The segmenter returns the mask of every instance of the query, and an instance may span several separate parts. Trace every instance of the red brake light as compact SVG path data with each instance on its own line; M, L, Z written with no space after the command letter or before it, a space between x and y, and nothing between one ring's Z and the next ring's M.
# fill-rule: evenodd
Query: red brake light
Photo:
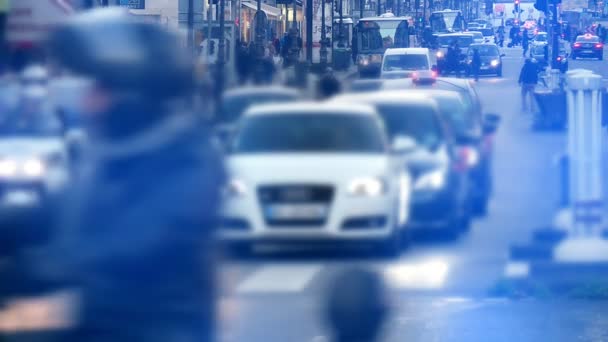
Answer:
M418 74L417 72L413 72L411 76L412 79L418 79Z
M575 42L574 47L581 47L581 43L576 43Z
M561 61L562 59L561 55L560 57L559 55L557 58L557 61Z
M432 74L431 74L433 78L436 78L438 76L436 71L432 71Z
M597 48L602 48L603 46L603 44L599 43L594 46Z

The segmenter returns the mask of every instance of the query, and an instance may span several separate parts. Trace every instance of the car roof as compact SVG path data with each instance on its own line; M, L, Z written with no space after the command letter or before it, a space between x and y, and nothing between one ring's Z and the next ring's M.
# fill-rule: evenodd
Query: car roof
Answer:
M471 34L470 32L458 32L460 33L455 33L439 34L438 37L450 37L463 36L467 36Z
M426 89L430 89L449 90L461 92L469 91L470 84L471 80L466 79L448 78L442 77L437 78L435 83L427 84L415 84L411 78L398 79L394 80L386 80L384 85L384 89L392 90L399 89L410 89L414 88Z
M499 46L494 43L474 43L470 45L469 44L469 48L477 47L488 46L492 46L497 47Z
M411 105L411 104L428 106L437 111L438 109L437 104L430 95L422 92L409 92L401 90L385 90L358 94L350 94L338 96L331 100L337 103L363 103L376 105L387 104L404 104Z
M261 95L270 94L277 94L289 96L298 97L299 95L298 90L290 88L281 86L245 86L226 90L223 95L224 98Z
M359 116L368 116L372 117L376 115L376 111L372 106L368 106L357 104L356 105L341 103L325 102L321 103L312 101L310 102L297 102L285 104L269 104L255 105L251 107L245 112L244 117L274 115L290 115L299 114L322 115L330 113L333 114L341 114Z
M385 51L385 55L394 55L413 54L428 54L430 49L426 48L390 48Z
M596 35L588 34L583 34L585 35L580 35L576 37L577 41L579 38L584 39L598 39L600 38Z

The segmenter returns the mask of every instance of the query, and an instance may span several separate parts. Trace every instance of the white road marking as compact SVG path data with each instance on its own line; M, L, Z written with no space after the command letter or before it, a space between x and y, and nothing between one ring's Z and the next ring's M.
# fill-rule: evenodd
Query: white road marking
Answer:
M442 260L429 260L429 261L417 263L406 263L387 266L383 273L389 286L396 289L417 289L426 290L443 288L449 272L450 265Z
M508 278L523 278L528 276L529 272L529 263L525 262L509 262L505 267L504 272L504 276Z
M310 283L313 279L322 269L322 265L308 264L284 264L280 265L271 265L265 266L252 274L241 283L236 290L236 294L252 294L275 293L295 293L303 291Z

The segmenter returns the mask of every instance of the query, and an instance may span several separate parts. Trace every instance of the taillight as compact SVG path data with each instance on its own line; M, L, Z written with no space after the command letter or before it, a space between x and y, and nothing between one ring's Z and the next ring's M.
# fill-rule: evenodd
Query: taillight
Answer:
M599 48L597 49L602 48L603 48L603 44L599 43L595 45L595 48Z
M479 153L475 148L469 147L463 147L458 150L458 155L457 162L454 166L455 171L463 172L470 169L475 167L479 162L479 157L480 159Z
M436 71L432 71L431 75L432 75L433 78L436 78L438 76Z
M561 55L560 57L559 55L557 58L557 61L561 61L562 59Z
M576 48L583 46L580 44L582 43L575 43L574 46Z

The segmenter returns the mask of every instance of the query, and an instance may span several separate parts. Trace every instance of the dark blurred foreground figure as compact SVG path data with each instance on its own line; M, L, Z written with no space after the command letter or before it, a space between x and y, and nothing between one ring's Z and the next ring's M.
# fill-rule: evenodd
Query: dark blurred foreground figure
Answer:
M74 286L80 290L82 300L76 326L61 341L113 342L160 341L206 342L214 340L214 257L213 230L223 176L220 160L209 146L203 127L188 113L177 114L168 108L171 101L188 94L192 88L192 61L181 50L178 37L156 26L134 21L120 9L101 9L79 15L57 31L50 39L51 56L73 73L91 78L94 82L85 105L91 143L87 170L75 186L75 193L58 225L62 231L54 256L59 257L63 272L69 276L64 286Z
M326 300L324 316L332 332L332 342L371 342L380 340L381 331L389 313L388 294L382 279L377 273L361 269L351 269L337 276L330 285L328 296Z
M335 75L331 68L327 68L327 69L318 82L318 98L322 100L330 98L340 93L342 89L342 85Z

